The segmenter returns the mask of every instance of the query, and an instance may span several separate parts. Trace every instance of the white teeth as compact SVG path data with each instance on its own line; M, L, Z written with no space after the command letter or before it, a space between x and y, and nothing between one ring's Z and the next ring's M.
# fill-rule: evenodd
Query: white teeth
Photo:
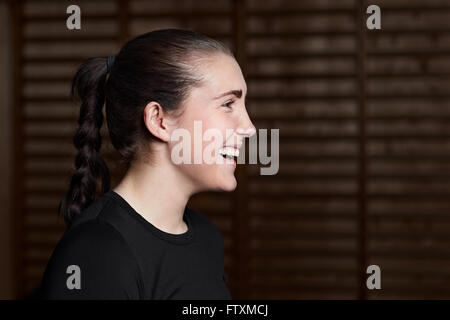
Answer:
M219 150L220 154L225 155L231 157L238 157L239 155L239 150L231 147L226 147Z

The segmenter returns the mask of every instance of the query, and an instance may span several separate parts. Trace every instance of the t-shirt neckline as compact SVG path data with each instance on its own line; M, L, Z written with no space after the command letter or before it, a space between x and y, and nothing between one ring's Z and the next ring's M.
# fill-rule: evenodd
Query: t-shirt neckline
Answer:
M156 236L166 241L177 244L187 244L191 242L195 234L194 225L192 221L191 213L190 209L186 206L184 210L183 219L187 225L188 229L187 231L181 234L173 234L163 231L152 224L148 221L140 214L121 196L112 189L109 189L104 195L109 197L116 201L122 208L147 229L151 232Z

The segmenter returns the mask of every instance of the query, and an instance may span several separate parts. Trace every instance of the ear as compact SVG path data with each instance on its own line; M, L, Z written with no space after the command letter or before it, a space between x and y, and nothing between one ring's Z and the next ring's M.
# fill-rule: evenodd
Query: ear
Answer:
M167 125L167 114L165 114L163 109L159 103L153 101L148 103L144 109L143 115L144 117L144 122L146 127L150 132L154 136L165 142L170 142L170 134L169 129Z

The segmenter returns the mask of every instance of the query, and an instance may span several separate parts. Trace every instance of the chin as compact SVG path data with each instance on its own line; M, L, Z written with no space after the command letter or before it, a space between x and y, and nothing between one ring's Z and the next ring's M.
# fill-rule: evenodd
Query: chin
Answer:
M235 190L237 186L237 182L234 176L233 177L233 178L228 181L226 182L228 183L222 183L220 187L220 190L227 192L230 192Z
M234 176L226 179L219 179L221 180L216 182L218 183L211 183L211 181L207 184L203 183L203 187L196 192L220 191L225 192L231 192L235 190L237 186L237 181L235 177Z

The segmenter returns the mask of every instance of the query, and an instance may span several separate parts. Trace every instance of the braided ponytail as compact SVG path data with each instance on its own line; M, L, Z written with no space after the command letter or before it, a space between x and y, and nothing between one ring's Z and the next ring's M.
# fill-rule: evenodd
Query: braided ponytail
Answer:
M71 178L69 190L59 204L59 214L63 216L66 223L70 225L73 218L81 213L94 199L97 187L97 180L100 176L102 183L102 193L106 192L110 187L110 178L109 169L99 153L101 145L101 135L100 131L103 123L103 105L105 101L105 85L110 66L111 60L108 56L108 58L91 58L85 61L80 67L74 77L72 82L71 93L72 98L80 98L81 104L78 122L78 128L73 138L73 142L78 151L75 161L75 172Z

